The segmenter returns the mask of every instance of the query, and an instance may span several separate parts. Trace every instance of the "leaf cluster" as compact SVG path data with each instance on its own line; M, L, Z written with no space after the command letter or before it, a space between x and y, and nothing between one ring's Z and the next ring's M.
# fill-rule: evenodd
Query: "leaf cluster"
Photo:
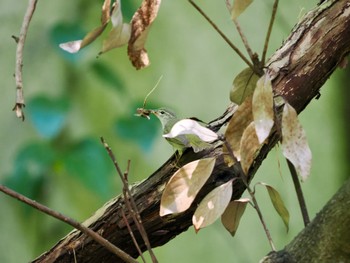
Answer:
M208 129L199 125L195 121L187 119L178 121L170 132L164 136L174 138L182 134L194 134L204 141L209 138L223 140L223 156L228 167L239 165L244 175L248 175L249 170L263 145L268 142L271 132L280 132L282 153L294 166L304 181L310 173L311 161L311 154L304 131L300 124L295 109L279 97L278 103L282 103L283 109L281 119L277 113L271 82L271 78L266 74L252 82L252 72L246 73L250 69L246 69L236 77L235 82L240 84L234 87L235 91L239 85L242 90L252 85L251 92L239 92L244 95L238 108L228 124L224 136L217 135ZM160 216L185 212L191 206L197 195L212 173L216 159L216 157L211 157L190 162L176 171L167 184L163 193L161 201ZM237 229L239 221L245 210L246 204L251 203L255 209L259 209L256 201L252 202L247 198L232 200L232 185L234 181L240 179L248 186L247 178L233 178L217 187L201 200L193 216L192 221L196 231L211 224L221 216L223 224L233 236ZM266 188L273 205L288 230L289 214L278 191L268 184L264 183L258 183ZM251 198L255 199L254 192L250 190Z

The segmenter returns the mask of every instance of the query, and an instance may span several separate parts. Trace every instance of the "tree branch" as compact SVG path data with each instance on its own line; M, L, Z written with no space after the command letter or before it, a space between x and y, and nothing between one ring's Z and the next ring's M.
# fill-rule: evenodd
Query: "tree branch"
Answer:
M13 111L15 111L17 117L22 119L23 122L24 116L23 109L25 105L24 101L23 88L22 70L23 66L23 53L24 45L26 38L30 22L35 10L36 6L38 0L29 0L28 6L25 14L20 32L19 38L13 36L13 37L17 43L16 58L15 78L16 82L16 102Z
M350 257L349 245L350 241L349 235L350 231L350 211L349 207L350 197L350 180L348 180L336 194L332 198L327 204L317 215L313 221L295 237L293 241L282 250L277 252L272 252L264 258L261 262L266 263L274 263L281 262L285 263L300 262L307 262L311 263L315 262L347 262Z
M266 70L273 79L274 95L280 95L300 113L318 93L322 86L343 58L350 50L350 5L348 0L334 0L324 2L306 15L294 28L291 34L280 49L276 51L267 64ZM161 246L190 227L192 215L199 201L210 191L217 186L233 178L239 178L242 171L238 165L228 168L221 157L222 151L222 145L217 145L214 149L195 154L189 150L185 151L180 160L172 157L146 180L133 186L131 191L149 237L152 247ZM176 170L178 166L182 166L191 161L212 156L218 156L212 175L189 209L183 213L162 218L159 215L159 205L162 192L166 183ZM127 210L122 196L117 196L96 212L94 216L83 223L98 233L103 232L105 238L132 256L138 256L137 251L130 236L121 211L124 210L134 233L136 228ZM123 261L78 231L73 231L47 252L32 262L45 262L48 257L53 260L49 262L74 262L71 246L75 243L76 262L122 262ZM278 132L273 132L259 153L248 173L248 180L251 180L268 153L280 139ZM234 199L239 198L245 189L244 185L236 179L233 187ZM140 245L141 236L134 235ZM141 245L141 249L145 251L146 247ZM220 124L220 119L215 121Z
M31 206L36 209L48 215L66 223L81 231L106 248L111 252L117 255L121 258L126 262L133 263L137 263L137 261L115 246L98 234L82 224L66 216L47 207L16 192L0 184L0 191L26 204Z

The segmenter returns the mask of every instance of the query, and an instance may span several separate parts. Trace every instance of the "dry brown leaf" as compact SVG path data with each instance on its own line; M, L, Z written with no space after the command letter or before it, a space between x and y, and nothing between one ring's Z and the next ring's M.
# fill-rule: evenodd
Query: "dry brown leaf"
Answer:
M233 20L237 19L239 15L243 13L247 7L251 4L253 0L234 0L233 5L231 11L231 19Z
M299 121L297 114L295 110L292 106L287 103L286 102L283 110L282 123L282 142L281 146L283 154L294 166L299 174L303 180L306 180L310 173L311 167L312 154L307 141L306 134Z
M256 88L253 93L252 106L253 115L255 126L256 133L258 137L260 143L263 143L269 135L274 123L273 97L273 93L272 88L271 81L268 75L265 75L260 78L257 83Z
M256 155L256 153L260 148L261 147L256 134L254 122L251 122L245 130L242 136L241 141L240 147L241 163L242 169L245 174L247 174L250 167L253 162Z
M201 201L192 218L192 221L197 233L201 229L213 223L222 215L226 208L229 203L232 196L232 180L231 180L219 186L213 190Z
M182 167L177 171L174 174L170 179L166 186L162 195L160 209L160 216L164 216L168 214L179 213L184 211L188 209L192 203L196 196L207 180L211 174L215 164L215 158L206 158L191 162Z
M226 130L225 135L226 140L230 146L232 151L234 155L238 161L241 159L240 154L240 148L241 138L247 126L253 121L252 108L252 97L250 96L240 105L234 115L231 119ZM223 152L225 161L228 166L232 166L234 163L225 145L224 144Z
M79 50L93 42L98 36L100 36L106 27L110 19L110 8L111 0L105 0L103 5L102 6L101 22L101 26L98 27L90 31L83 39L83 40L70 41L65 43L62 43L58 46L69 53L75 53L79 51Z
M144 46L151 26L153 22L157 16L161 1L162 0L143 0L141 6L135 13L132 19L131 24L131 36L128 45L128 52L129 58L133 65L137 69L141 69L148 66L150 64L147 52Z
M123 18L121 10L120 0L116 0L115 5L110 20L111 18L112 25L113 27L109 33L108 37L103 42L102 48L100 53L99 54L99 55L108 51L112 49L120 47L127 44L130 38L131 30L131 28L129 24L125 23L123 23Z
M236 232L239 225L240 220L246 208L247 203L248 205L249 199L247 198L242 198L238 200L231 201L225 210L221 217L221 221L227 231L229 231L232 236L234 236Z

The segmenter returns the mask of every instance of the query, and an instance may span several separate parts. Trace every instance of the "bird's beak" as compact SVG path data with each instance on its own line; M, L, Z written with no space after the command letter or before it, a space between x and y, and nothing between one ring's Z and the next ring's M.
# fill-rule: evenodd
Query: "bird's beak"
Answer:
M157 116L158 115L156 110L149 110L149 112Z

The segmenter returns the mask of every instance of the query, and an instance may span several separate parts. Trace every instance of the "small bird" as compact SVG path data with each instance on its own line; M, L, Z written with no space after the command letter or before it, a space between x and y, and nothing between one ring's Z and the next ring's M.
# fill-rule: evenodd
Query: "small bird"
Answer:
M186 148L192 147L194 152L198 152L203 150L211 146L208 142L201 140L195 133L183 134L178 135L175 137L171 137L167 136L171 131L173 127L176 123L180 121L174 112L168 109L160 108L161 109L150 110L150 113L154 114L160 121L162 125L163 129L163 135L166 139L178 152L180 157Z

